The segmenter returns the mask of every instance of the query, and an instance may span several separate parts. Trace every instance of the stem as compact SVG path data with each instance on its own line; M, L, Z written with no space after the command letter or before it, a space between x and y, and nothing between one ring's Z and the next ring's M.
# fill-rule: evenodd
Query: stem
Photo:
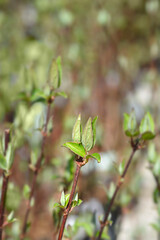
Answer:
M104 219L101 223L100 231L98 236L97 239L98 240L100 240L105 226L106 226L110 212L112 207L114 203L114 201L124 180L124 178L130 165L132 160L135 153L138 149L138 143L133 146L132 144L132 151L126 165L124 170L118 182L115 190L112 197L110 202L108 208L104 217Z
M31 189L28 201L27 207L24 218L22 228L21 237L20 235L20 240L23 240L26 234L27 228L27 223L29 216L31 208L31 201L34 195L35 189L36 187L37 177L41 167L42 159L43 161L44 152L44 148L46 140L47 134L47 128L49 120L51 108L51 105L52 101L48 101L47 115L46 120L44 127L43 137L42 141L41 152L39 157L35 166L34 174L31 185Z
M77 165L76 171L74 177L72 188L68 204L63 214L63 217L59 233L58 240L61 240L62 239L65 226L66 222L67 219L72 206L72 201L74 197L75 191L77 184L80 171L81 167L83 166L82 163L82 158L80 158L78 162L78 160L76 161Z
M3 177L2 190L1 194L0 209L0 240L2 239L3 226L4 220L5 207L6 201L6 197L8 185L9 178L9 174L5 174L5 171L3 171ZM8 146L10 139L10 131L11 130L7 129L5 131L5 145L4 154L5 156L8 148Z

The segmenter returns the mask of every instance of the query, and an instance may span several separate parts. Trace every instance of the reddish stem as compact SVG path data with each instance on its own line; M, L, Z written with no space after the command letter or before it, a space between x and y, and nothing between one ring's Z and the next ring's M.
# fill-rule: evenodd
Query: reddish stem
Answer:
M101 237L105 226L106 226L110 212L111 212L111 209L113 205L118 192L119 192L119 190L123 182L125 176L130 165L132 160L135 153L138 149L138 143L133 146L132 144L132 151L130 156L128 160L124 170L118 182L115 190L112 197L107 210L103 220L101 223L101 225L98 237L97 236L97 240L101 240Z
M82 158L79 159L80 161L77 160L76 162L77 164L76 171L74 177L72 188L68 204L63 214L63 217L59 233L58 240L61 240L62 239L65 226L66 222L67 219L72 206L72 203L74 196L77 184L79 176L80 170L83 165Z
M4 218L5 209L6 201L6 196L8 187L9 175L10 174L5 174L5 171L3 171L3 177L2 190L1 194L0 209L0 240L2 239L3 228ZM10 139L10 131L11 130L7 129L5 131L5 145L4 154L5 156L8 148L8 146Z
M26 234L27 228L27 224L31 208L31 201L34 195L35 189L36 187L37 177L41 167L42 159L43 161L44 152L44 148L46 140L47 134L47 128L49 120L51 108L51 105L52 101L48 101L47 115L46 120L44 127L43 137L41 149L41 152L36 164L34 172L34 174L31 185L31 189L28 201L27 207L24 218L22 228L21 237L20 235L20 240L23 240Z

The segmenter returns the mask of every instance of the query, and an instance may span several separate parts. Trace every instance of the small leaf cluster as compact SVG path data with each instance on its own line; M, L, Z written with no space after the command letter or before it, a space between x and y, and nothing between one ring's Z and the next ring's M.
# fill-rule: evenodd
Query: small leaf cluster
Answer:
M81 157L87 162L89 158L93 158L97 160L98 163L100 163L101 159L99 154L97 153L89 154L88 152L94 147L96 140L96 122L98 117L96 116L92 121L91 116L88 120L83 131L82 132L81 119L81 115L79 114L72 131L72 142L67 142L62 146L64 146L72 151L72 152Z
M154 122L152 117L150 113L148 112L146 113L144 117L141 121L140 125L137 124L136 116L134 111L132 111L131 114L129 114L125 113L124 116L123 127L125 134L129 137L135 137L140 136L140 139L145 140L150 140L154 138L155 136Z
M73 239L71 238L75 237L78 232L79 228L83 228L86 233L90 238L93 237L95 229L95 224L97 223L93 220L96 220L94 219L92 214L88 212L83 215L81 215L77 218L72 226L68 225L66 229L65 230L64 234L66 238Z
M56 207L63 209L67 208L69 202L70 194L65 194L64 191L62 191L60 201L60 203L55 203L53 206L53 208L58 208ZM72 209L77 206L79 206L82 202L82 200L80 199L78 199L78 193L77 193L72 201L71 209Z
M15 218L14 217L14 211L11 211L7 217L7 223L12 223L18 220Z
M5 152L5 145L4 147L5 143L4 143L5 141L4 136L3 134L0 138L0 169L2 169L7 173L5 174L9 174L9 172L12 166L14 158L14 150L15 152L14 144L13 140L9 142L8 147L6 153Z
M45 89L40 89L33 86L30 92L23 91L19 93L18 98L19 99L25 102L33 104L39 102L45 103L49 103L53 102L54 98L57 96L61 96L65 98L67 98L67 95L63 92L62 91L58 92L56 90L60 87L62 78L62 74L61 59L59 56L57 59L53 59L50 66L48 74L48 81L46 85L47 86L43 88Z

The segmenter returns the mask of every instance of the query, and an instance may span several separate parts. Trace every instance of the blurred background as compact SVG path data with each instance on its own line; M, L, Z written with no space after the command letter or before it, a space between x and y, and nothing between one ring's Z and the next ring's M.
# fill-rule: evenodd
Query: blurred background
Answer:
M22 193L25 184L31 184L32 173L28 168L29 161L36 156L41 139L40 134L35 131L41 114L46 109L42 103L37 103L28 108L24 103L17 100L18 93L24 91L29 92L33 86L42 89L46 81L49 67L52 59L61 56L62 60L63 76L61 90L67 93L68 99L57 97L53 109L53 129L45 148L45 155L46 163L39 175L35 198L35 202L30 219L32 224L27 239L40 240L48 240L52 238L55 227L53 216L53 203L58 202L63 189L68 190L73 176L74 166L72 156L68 150L61 147L65 141L70 141L72 128L77 115L81 113L84 124L89 116L93 117L98 115L97 134L97 144L93 151L101 153L102 160L101 164L91 161L82 170L78 187L79 197L83 200L83 204L75 209L67 223L71 225L75 224L78 215L81 220L74 233L70 232L68 239L92 239L93 227L93 214L98 228L98 216L103 214L107 205L107 201L114 187L111 181L116 182L117 177L116 166L122 160L127 159L131 151L128 138L123 134L123 112L130 112L134 108L139 122L146 111L150 111L155 119L156 129L159 130L160 106L160 6L159 0L91 0L60 0L56 1L46 0L0 0L0 128L1 132L12 123L16 126L17 147L8 194L7 207L8 213L12 208L18 221L6 228L6 234L5 239L19 239L19 233L26 205L25 197ZM110 239L137 240L158 239L158 232L150 225L158 219L157 206L152 199L153 192L156 184L149 168L147 152L145 149L136 154L134 162L127 176L127 180L121 190L112 213L113 223L109 230ZM83 223L88 218L88 229ZM157 136L155 143L160 152Z

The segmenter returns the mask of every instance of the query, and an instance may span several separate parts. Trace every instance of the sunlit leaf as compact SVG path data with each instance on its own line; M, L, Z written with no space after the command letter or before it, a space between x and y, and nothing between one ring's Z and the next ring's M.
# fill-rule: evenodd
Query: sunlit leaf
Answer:
M148 112L147 112L142 120L140 124L140 129L139 127L140 132L142 135L142 139L147 140L153 139L155 137L154 122L150 113Z
M7 170L10 170L11 167L14 159L14 148L11 142L10 144L9 142L6 154L6 164Z
M124 171L125 167L125 160L124 160L119 164L118 171L120 175L122 175Z
M80 143L81 141L81 137L82 133L81 128L81 114L79 114L74 126L72 132L72 140L77 143Z
M0 155L0 168L4 170L7 170L6 158L5 157L1 152Z
M92 123L91 118L89 118L84 129L82 136L82 143L84 147L86 150L87 151L88 151L92 148L93 144L93 136Z
M25 184L23 188L23 196L27 199L28 199L31 191L30 186L27 184Z
M63 146L69 149L77 155L81 156L83 159L85 157L86 153L84 148L82 144L75 143L71 142L66 142L68 143L63 144Z
M62 191L60 202L62 206L65 206L66 201L64 191Z
M96 139L96 124L98 117L97 115L92 121L92 125L93 135L93 147L95 145Z
M101 161L101 157L99 153L94 153L89 155L88 156L87 154L86 159L93 158L96 160L97 160L98 163L102 162Z
M57 92L56 91L55 96L60 96L66 98L68 97L66 93L62 91L61 92Z
M136 136L140 133L139 132L137 128L137 125L135 113L133 110L130 115L125 113L124 114L123 128L125 132L126 135L130 137Z
M51 86L52 87L55 89L59 88L61 83L62 74L61 63L61 59L59 56L57 59L52 61L49 71L49 78L48 76L49 83Z

